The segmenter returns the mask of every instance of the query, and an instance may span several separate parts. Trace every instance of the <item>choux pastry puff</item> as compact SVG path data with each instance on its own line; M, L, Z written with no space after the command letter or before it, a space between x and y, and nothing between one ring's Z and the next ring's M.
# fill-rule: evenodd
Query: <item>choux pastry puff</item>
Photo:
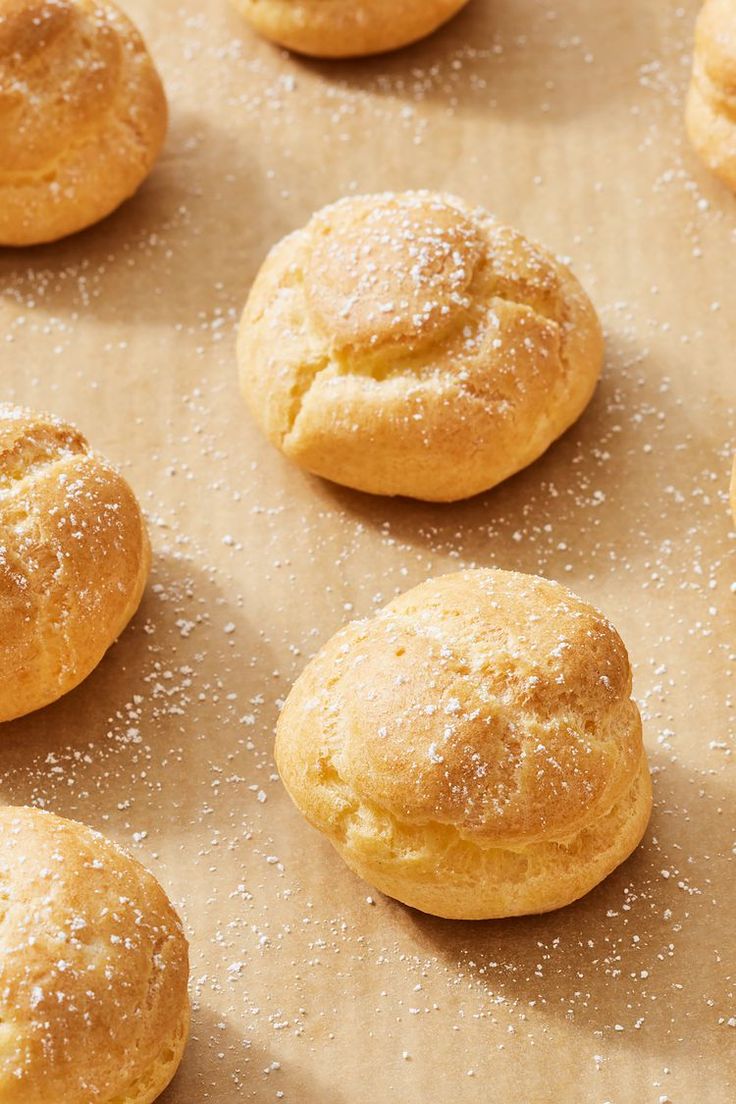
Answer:
M52 241L80 230L104 218L135 192L149 172L162 146L167 126L167 105L161 81L138 30L111 0L0 0L0 246L23 246Z
M83 825L34 808L0 806L0 1101L12 1104L152 1104L176 1073L186 1041L189 1023L188 947L179 919L160 885L140 864L97 833Z
M603 342L597 316L588 297L567 267L515 230L456 198L423 191L347 198L318 212L303 229L289 235L271 251L252 287L239 328L238 359L242 391L256 421L273 444L298 465L315 474L362 491L436 501L455 501L491 488L535 460L579 417L593 394L602 366Z
M378 890L423 912L454 919L486 919L549 911L582 897L628 857L642 838L650 816L652 793L639 712L631 696L631 669L624 643L603 615L560 585L537 577L497 570L474 570L432 579L397 598L371 619L351 623L328 642L298 678L285 703L277 725L276 760L285 787L304 816L329 839L350 868Z
M93 669L136 612L147 581L151 559L149 539L138 502L128 484L106 461L91 451L84 437L73 427L54 418L0 402L0 722L13 719L51 703L78 685Z

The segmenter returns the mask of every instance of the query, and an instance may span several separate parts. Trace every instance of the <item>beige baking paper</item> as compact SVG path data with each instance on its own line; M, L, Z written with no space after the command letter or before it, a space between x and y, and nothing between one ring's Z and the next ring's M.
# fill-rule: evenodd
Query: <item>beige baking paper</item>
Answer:
M12 803L32 802L88 822L128 847L161 878L185 918L192 949L193 1030L185 1060L164 1104L394 1104L726 1104L736 1098L734 733L736 686L734 533L727 506L728 473L736 440L736 200L704 171L686 146L682 123L695 0L474 0L450 26L417 47L373 61L330 64L298 60L255 38L224 0L126 0L163 72L171 104L171 130L164 155L139 195L103 224L57 245L0 255L0 396L72 418L124 471L145 503L155 550L154 572L139 615L96 672L66 700L0 731L0 795ZM430 575L474 564L522 569L561 580L605 610L630 646L654 773L656 808L645 842L632 859L580 903L548 916L504 922L456 923L427 918L371 893L291 807L274 772L271 738L279 704L308 657L337 627ZM534 466L490 494L450 507L369 498L296 471L260 438L237 394L234 325L267 247L320 206L347 193L422 186L448 190L481 204L568 257L602 313L608 349L604 379L584 418Z

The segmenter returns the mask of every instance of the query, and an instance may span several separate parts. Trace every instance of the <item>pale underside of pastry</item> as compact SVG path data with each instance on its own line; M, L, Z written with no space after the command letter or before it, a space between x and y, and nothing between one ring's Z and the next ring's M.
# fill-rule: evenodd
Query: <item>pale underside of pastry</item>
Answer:
M432 33L464 7L468 0L352 0L348 3L343 0L233 0L234 5L260 34L278 44L300 53L321 58L357 57L390 51L410 44Z

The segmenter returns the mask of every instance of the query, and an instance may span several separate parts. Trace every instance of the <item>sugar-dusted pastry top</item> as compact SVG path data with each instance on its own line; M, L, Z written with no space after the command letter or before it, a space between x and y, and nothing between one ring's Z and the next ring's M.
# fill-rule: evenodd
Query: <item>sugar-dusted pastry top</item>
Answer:
M0 807L0 1100L8 1104L149 1104L161 1093L177 1068L188 1032L188 948L179 919L158 882L141 865L97 833L79 824L33 808Z

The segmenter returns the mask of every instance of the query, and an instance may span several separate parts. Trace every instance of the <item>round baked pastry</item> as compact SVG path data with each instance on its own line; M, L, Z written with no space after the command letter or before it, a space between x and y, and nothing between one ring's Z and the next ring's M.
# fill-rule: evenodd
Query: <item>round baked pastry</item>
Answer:
M475 570L433 579L394 600L372 619L352 623L335 635L301 674L288 697L277 727L276 758L287 791L309 821L327 835L350 868L382 892L422 911L447 918L480 919L544 912L577 900L609 874L639 843L649 820L652 797L639 713L631 697L631 669L624 644L604 616L561 586L541 578L497 570Z
M152 1104L177 1071L186 1041L189 1022L187 942L175 911L155 878L130 856L86 826L33 808L0 806L0 1101L12 1104Z
M602 335L594 309L573 274L547 252L478 208L472 209L456 198L423 192L348 198L317 213L305 228L282 240L270 253L254 283L240 324L238 352L242 389L257 422L275 445L306 470L362 491L437 501L457 500L488 489L532 462L580 415L593 393L602 365Z
M110 0L0 0L0 245L22 246L56 240L101 220L134 193L149 172L164 141L168 110L161 82L138 30Z
M78 430L54 418L0 403L0 721L6 721L47 705L72 689L92 671L132 617L140 603L150 568L150 544L140 508L129 485L108 463L94 453Z
M736 0L706 0L697 19L693 71L687 102L686 121L690 140L705 164L729 186L736 191Z
M235 6L256 30L265 37L296 52L323 58L355 57L385 52L405 46L429 35L463 8L469 0L348 0L262 0L233 0Z

